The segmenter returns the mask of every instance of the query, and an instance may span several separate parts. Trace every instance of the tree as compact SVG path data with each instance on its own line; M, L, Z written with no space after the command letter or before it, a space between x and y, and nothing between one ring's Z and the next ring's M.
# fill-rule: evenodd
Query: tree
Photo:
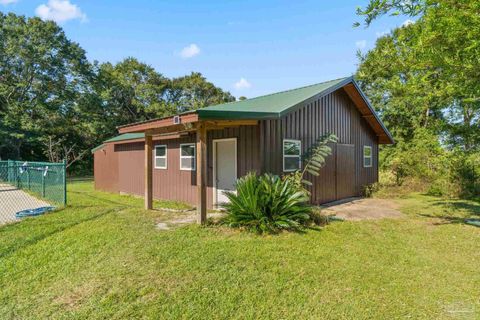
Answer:
M7 158L42 159L44 152L41 141L43 137L50 136L84 141L86 132L81 124L88 122L79 111L79 101L82 94L90 90L89 83L94 74L84 52L79 45L68 40L60 27L52 22L46 22L39 19L0 13L0 137L0 157Z
M357 15L364 17L364 24L368 26L376 19L384 15L389 14L393 16L401 15L416 16L424 13L427 8L436 4L436 1L426 0L411 0L407 1L401 0L370 0L368 4L365 8L359 7L357 9ZM361 22L356 22L353 26L359 26Z
M190 110L194 110L211 105L235 101L235 99L229 92L225 92L206 80L201 73L193 72L190 75L172 79L168 92L168 98L169 102L176 106L177 110L181 112Z
M0 13L0 158L22 159L31 161L49 159L54 161L65 158L74 166L70 170L88 172L92 167L92 156L88 151L106 139L117 134L116 127L123 124L167 116L213 104L233 101L234 97L209 82L199 73L175 79L168 79L148 65L133 58L128 58L116 64L89 62L83 49L66 37L61 27L51 21Z
M401 175L408 175L430 180L450 179L449 183L460 185L462 189L468 186L469 190L461 190L460 194L475 194L478 189L478 179L476 174L457 174L472 172L473 162L469 160L480 156L480 74L477 69L480 62L480 2L463 0L413 1L383 1L371 0L365 9L360 9L356 12L365 18L365 25L369 25L380 16L387 14L405 14L418 17L415 23L397 28L390 33L378 39L375 48L363 55L359 55L360 62L357 75L362 87L377 107L388 128L392 131L398 145L381 149L382 168L396 171Z
M358 74L363 86L383 109L387 109L386 116L387 121L401 131L420 126L429 127L435 130L441 135L445 134L446 142L453 146L459 144L466 150L479 148L480 100L480 75L477 70L480 59L480 18L478 14L480 3L476 1L462 1L444 0L433 2L424 2L417 14L424 13L414 24L396 29L390 34L378 40L375 49L360 58L360 64ZM386 8L384 2L378 3L371 0L368 12L383 12L381 8ZM399 114L402 119L387 119ZM367 16L366 20L379 15ZM395 1L386 3L394 4Z
M105 63L97 66L97 76L95 82L95 86L98 102L102 106L98 110L97 118L102 138L114 135L116 126L170 115L175 113L175 108L170 105L166 99L166 94L169 84L169 80L160 74L150 66L137 60L137 59L130 57L114 65L110 63Z

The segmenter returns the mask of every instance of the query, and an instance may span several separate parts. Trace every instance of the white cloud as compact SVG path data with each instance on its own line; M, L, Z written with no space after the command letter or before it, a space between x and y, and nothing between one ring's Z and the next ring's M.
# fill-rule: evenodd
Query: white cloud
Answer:
M235 89L239 90L246 89L250 88L251 87L251 83L246 80L246 79L242 77L241 79L234 84Z
M360 50L365 48L367 44L367 41L365 40L359 40L358 42L357 40L355 44L358 49L360 49Z
M80 8L77 5L73 4L68 0L49 0L47 4L42 4L36 8L35 12L37 16L44 20L52 20L58 23L65 22L69 20L78 19L82 22L86 22L87 18L86 14L82 12Z
M381 31L376 32L377 39L378 38L379 38L389 34L390 32L390 30L385 30L383 31L379 32Z
M405 27L415 23L416 22L410 19L408 19L400 26Z
M200 52L200 48L195 44L190 44L190 45L182 49L180 53L180 56L185 59L191 58L199 54Z
M0 4L5 5L7 5L12 4L18 2L18 0L0 0Z

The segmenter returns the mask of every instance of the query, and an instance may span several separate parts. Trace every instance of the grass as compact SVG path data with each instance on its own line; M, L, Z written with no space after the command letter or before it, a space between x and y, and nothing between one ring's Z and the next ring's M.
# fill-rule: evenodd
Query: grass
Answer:
M397 199L406 215L401 219L334 223L319 231L309 231L305 234L285 233L275 236L260 236L217 227L186 226L167 231L156 230L155 223L173 218L177 213L141 210L142 199L93 191L91 182L77 182L69 185L69 208L0 228L0 319L58 318L69 319L182 318L189 319L262 318L389 319L402 318L425 319L475 319L480 317L480 271L480 229L460 223L465 216L480 216L480 203L473 201L450 201L414 194Z

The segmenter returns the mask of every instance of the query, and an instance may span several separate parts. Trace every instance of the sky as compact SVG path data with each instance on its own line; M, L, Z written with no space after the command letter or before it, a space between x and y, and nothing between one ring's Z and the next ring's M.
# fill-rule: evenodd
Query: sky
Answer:
M38 16L45 20L53 20L60 24L69 38L86 50L89 60L115 63L131 56L154 67L157 71L168 77L183 76L193 71L202 73L208 80L237 97L242 96L251 97L353 75L359 62L356 56L357 49L363 52L374 46L376 38L409 20L405 17L386 17L374 22L370 27L352 28L353 23L360 20L355 14L356 7L366 5L367 0L309 1L238 0L169 1L139 0L133 1L107 0L0 0L0 10L28 16Z

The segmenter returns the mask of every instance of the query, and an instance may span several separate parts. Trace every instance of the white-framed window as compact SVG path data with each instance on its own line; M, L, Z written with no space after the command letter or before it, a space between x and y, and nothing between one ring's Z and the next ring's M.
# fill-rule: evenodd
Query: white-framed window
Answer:
M364 146L363 149L363 166L366 167L372 167L372 147L370 146Z
M283 172L293 172L297 170L301 169L301 140L283 139Z
M165 145L156 145L155 148L155 169L167 169L167 146Z
M190 143L186 144L180 144L180 170L184 170L193 171L196 169L196 147L195 143Z

